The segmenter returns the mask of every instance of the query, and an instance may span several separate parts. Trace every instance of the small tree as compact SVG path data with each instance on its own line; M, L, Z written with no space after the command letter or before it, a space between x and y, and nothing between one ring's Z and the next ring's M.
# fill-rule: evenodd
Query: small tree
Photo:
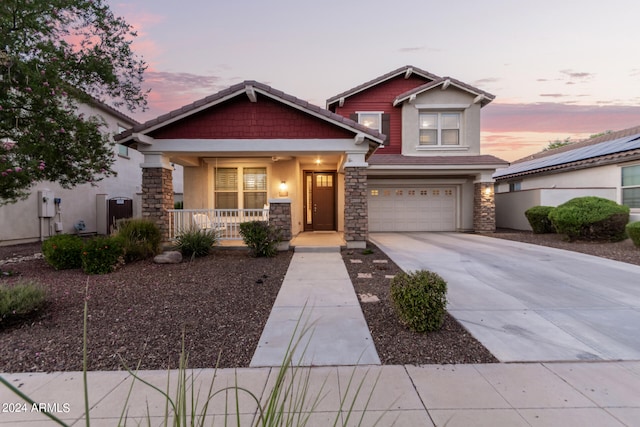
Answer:
M141 88L145 62L132 53L130 43L135 34L122 18L114 16L104 0L3 0L0 4L0 205L26 198L33 184L43 180L55 181L67 188L112 176L113 152L103 128L103 121L97 117L86 117L76 111L79 103L112 100L116 106L125 105L130 111L146 107L146 95Z
M543 150L543 151L547 151L562 147L574 143L574 141L571 141L570 137L568 137L563 140L557 139L553 141L549 141L549 144Z

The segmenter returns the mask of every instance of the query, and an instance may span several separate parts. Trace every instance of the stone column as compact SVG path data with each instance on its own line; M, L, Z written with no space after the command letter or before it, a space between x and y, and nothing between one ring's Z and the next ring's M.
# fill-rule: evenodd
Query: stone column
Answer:
M169 240L170 214L168 210L173 209L174 205L172 174L172 169L163 167L143 167L142 180L142 217L150 220L158 225L165 241Z
M278 245L278 250L285 251L289 249L290 241L292 237L291 201L291 199L269 199L269 224L281 230L282 234L282 242Z
M367 173L365 165L356 167L345 167L345 192L344 215L344 237L348 248L365 248L368 237L368 215L367 192Z
M474 231L482 233L495 232L496 227L495 222L495 207L494 182L474 182L474 213L473 215Z

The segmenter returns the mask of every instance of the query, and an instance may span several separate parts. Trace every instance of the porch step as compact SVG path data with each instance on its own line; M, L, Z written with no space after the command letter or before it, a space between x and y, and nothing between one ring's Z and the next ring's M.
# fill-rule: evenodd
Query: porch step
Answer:
M340 246L295 246L295 252L308 253L329 253L340 252Z

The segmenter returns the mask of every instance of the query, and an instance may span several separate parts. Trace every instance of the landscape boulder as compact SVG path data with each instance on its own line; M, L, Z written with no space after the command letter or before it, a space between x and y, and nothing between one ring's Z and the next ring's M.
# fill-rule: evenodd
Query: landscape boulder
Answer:
M182 262L182 256L181 252L177 251L166 251L154 257L154 262L160 264L177 264Z

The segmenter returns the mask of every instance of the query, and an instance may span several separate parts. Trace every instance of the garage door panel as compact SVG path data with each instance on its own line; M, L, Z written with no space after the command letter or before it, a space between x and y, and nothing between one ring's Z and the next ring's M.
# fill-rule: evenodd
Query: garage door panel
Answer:
M368 192L369 216L369 231L456 231L456 188L450 186L400 187L380 187L371 184Z

